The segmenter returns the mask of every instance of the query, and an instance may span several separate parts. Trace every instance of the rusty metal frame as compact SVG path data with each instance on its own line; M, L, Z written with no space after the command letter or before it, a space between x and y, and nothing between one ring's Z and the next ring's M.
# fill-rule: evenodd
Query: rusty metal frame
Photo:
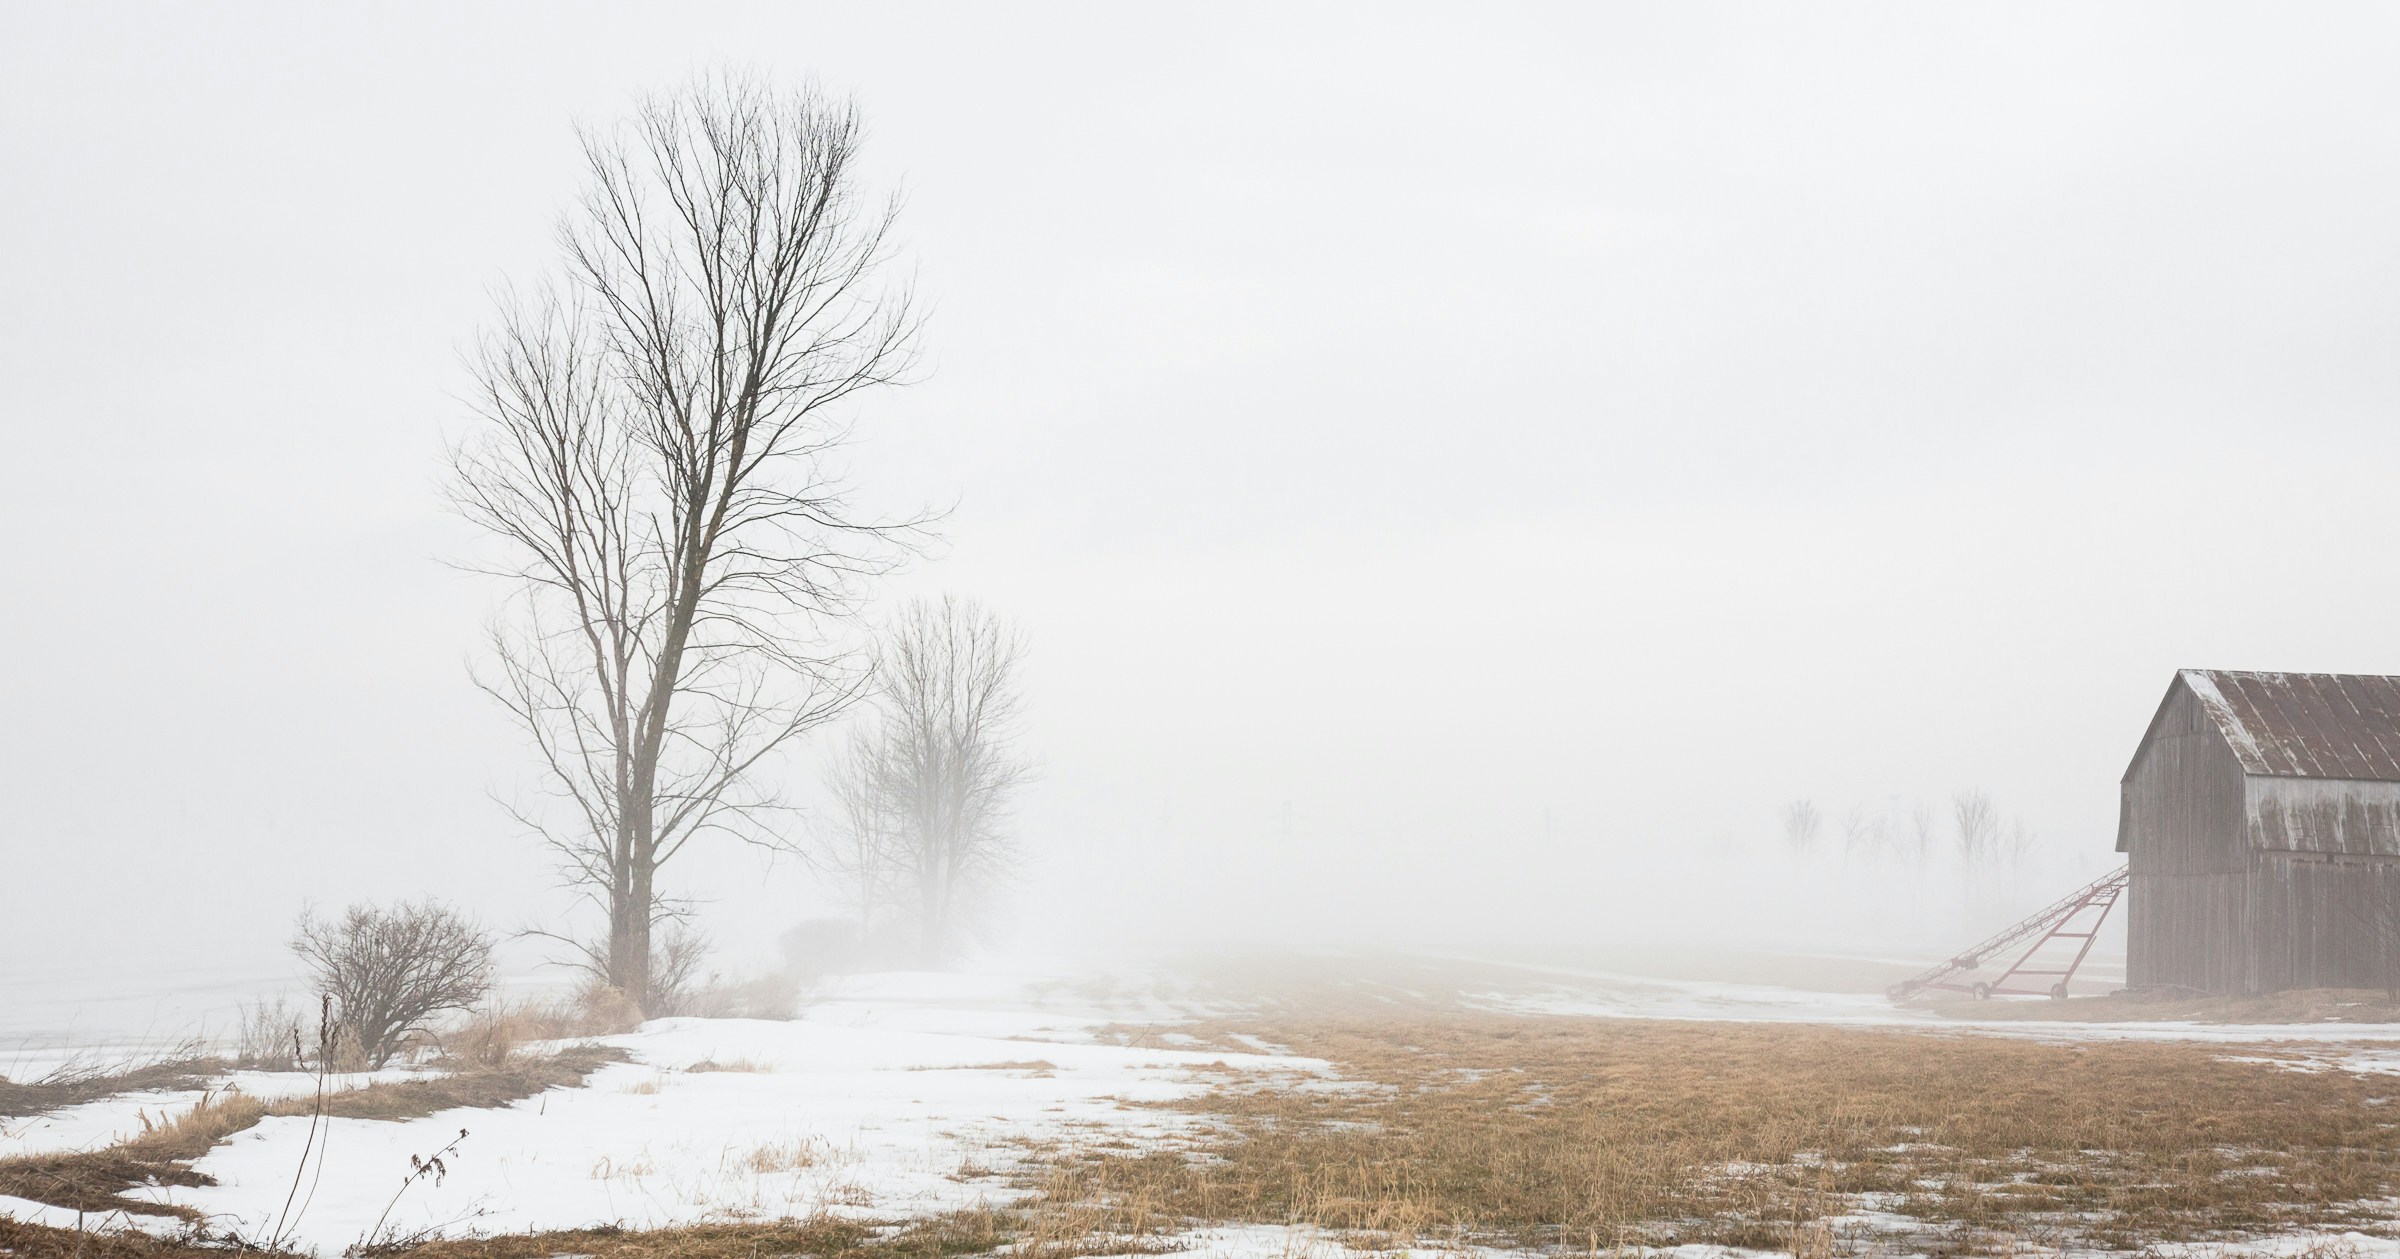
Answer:
M2103 923L2128 886L2129 868L2119 868L1943 963L1888 988L1887 995L1896 1001L1927 991L1967 992L1979 998L2000 995L2030 995L2065 996L2069 982L2088 956ZM2035 967L2028 964L2053 940L2080 940L2073 957L2062 967ZM1984 981L1970 977L1986 961L2030 939L2030 943L1996 979ZM2047 988L2009 987L2019 977L2056 977Z

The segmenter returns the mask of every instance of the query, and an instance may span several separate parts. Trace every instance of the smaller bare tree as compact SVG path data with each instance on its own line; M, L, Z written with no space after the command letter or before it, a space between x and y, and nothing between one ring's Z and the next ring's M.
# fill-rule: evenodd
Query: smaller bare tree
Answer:
M829 780L842 816L834 862L871 902L888 883L895 902L914 917L923 964L939 965L949 953L975 898L1012 867L1016 848L1009 827L1015 794L1032 769L1017 747L1023 642L1001 618L971 600L945 597L906 604L888 624L877 647L874 680L868 694L873 723L860 732Z
M349 907L339 919L322 920L304 911L289 947L309 966L318 994L333 1001L339 1026L371 1068L386 1065L407 1033L423 1029L438 1014L468 1010L490 990L493 976L493 938L471 919L436 901L402 902L387 909L363 903Z
M1929 861L1934 850L1938 826L1937 809L1931 804L1920 800L1914 802L1910 812L1905 852L1910 864L1921 873Z
M885 756L880 729L864 727L854 730L847 744L828 757L822 777L833 804L819 842L824 863L835 877L837 892L856 914L856 945L865 947L873 935L879 908L895 900L894 880L900 858L896 816L887 792Z
M2020 817L2011 821L2005 833L1996 839L1996 857L2013 875L2020 874L2033 862L2040 850L2040 837Z
M1822 824L1822 814L1812 801L1801 799L1788 804L1780 814L1784 840L1794 855L1806 855L1816 844Z
M2000 824L1998 812L1988 794L1979 789L1957 792L1953 798L1953 812L1956 829L1955 838L1963 872L1971 872L1998 855Z
M650 969L650 1000L645 1007L646 1012L664 1016L690 1014L704 981L703 968L713 948L708 936L690 923L679 919L653 937L653 956Z
M1845 811L1841 821L1844 837L1845 861L1872 860L1880 856L1888 845L1888 834L1883 817L1864 804L1855 804Z

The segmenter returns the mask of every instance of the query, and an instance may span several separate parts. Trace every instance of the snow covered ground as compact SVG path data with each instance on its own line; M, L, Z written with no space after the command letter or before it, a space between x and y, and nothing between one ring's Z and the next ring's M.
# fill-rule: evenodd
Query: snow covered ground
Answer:
M212 1081L206 1089L140 1091L125 1093L32 1116L14 1119L0 1118L0 1157L101 1148L139 1134L145 1126L188 1110L210 1095L231 1088L264 1100L310 1095L318 1085L317 1077L310 1073L241 1071ZM423 1073L402 1069L334 1075L328 1085L335 1090L360 1087L379 1080L403 1080Z
M1165 1143L1190 1130L1192 1119L1142 1105L1194 1093L1219 1069L1314 1075L1326 1064L1287 1056L1131 1047L1096 1040L1094 1028L1163 1014L1149 998L1075 999L1023 978L897 975L853 982L794 1021L666 1019L600 1042L625 1048L634 1061L601 1069L581 1088L556 1090L500 1109L457 1109L413 1121L331 1120L311 1143L308 1118L274 1117L238 1134L195 1164L216 1186L148 1188L152 1199L196 1208L218 1229L257 1239L280 1232L328 1255L371 1235L405 1236L429 1230L523 1231L610 1223L633 1227L832 1212L884 1217L925 1214L1014 1197L1003 1177L1036 1143L1090 1141ZM74 1108L11 1138L16 1149L88 1147L123 1129L130 1111L181 1099L156 1094ZM415 1157L440 1154L448 1172L401 1188ZM3 1201L0 1209L53 1224L73 1213ZM243 1087L289 1093L295 1077L245 1077Z
M253 1239L281 1233L325 1255L375 1235L670 1224L837 1213L884 1218L921 1215L1013 1198L1007 1174L1046 1142L1173 1145L1201 1121L1147 1104L1195 1094L1225 1070L1306 1081L1332 1069L1252 1041L1253 1052L1218 1052L1177 1029L1180 1023L1233 1009L1225 992L1164 973L1131 975L888 975L860 977L821 991L795 1021L664 1019L602 1042L624 1048L632 1061L600 1069L583 1088L557 1089L503 1108L455 1110L408 1122L334 1120L312 1136L307 1118L271 1118L229 1140L196 1164L217 1185L143 1191L204 1213L215 1228ZM1464 1004L1503 1013L1917 1026L2045 1040L2102 1037L2305 1044L2323 1068L2400 1072L2400 1025L2233 1026L2165 1023L2080 1024L1958 1021L1862 995L1558 969L1485 967ZM199 1100L197 1091L121 1096L0 1125L0 1155L100 1147ZM1339 1240L1305 1230L1239 1227L1193 1233L1190 1254L1342 1257ZM262 1097L307 1093L312 1076L246 1072L222 1083ZM0 1197L0 1213L74 1227L74 1212ZM411 1160L440 1152L446 1175L407 1182ZM2400 1256L2390 1241L2345 1241L2363 1254ZM1141 1028L1130 1047L1113 1030ZM172 1220L126 1221L171 1231Z

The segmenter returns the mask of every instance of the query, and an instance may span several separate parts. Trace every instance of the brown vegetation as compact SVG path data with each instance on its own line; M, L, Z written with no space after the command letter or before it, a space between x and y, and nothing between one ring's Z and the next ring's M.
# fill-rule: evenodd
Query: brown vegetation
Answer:
M2235 1237L2278 1228L2370 1225L2389 1214L2376 1200L2400 1191L2394 1080L2325 1069L2289 1054L2282 1065L2226 1061L2223 1047L2186 1043L2045 1044L2026 1040L1818 1026L1582 1020L1463 1015L1337 1019L1265 1029L1300 1053L1334 1060L1347 1080L1339 1087L1263 1087L1239 1077L1184 1107L1226 1124L1199 1160L1172 1153L1070 1159L1081 1185L1053 1189L1059 1200L1135 1204L1151 1219L1295 1223L1409 1239L1449 1236L1545 1245L1714 1243L1783 1249L1828 1218L1868 1207L1914 1221L1935 1249L1969 1249L1994 1240L2134 1249L2162 1240Z
M99 1150L26 1155L0 1159L0 1194L98 1214L113 1211L196 1220L190 1209L125 1196L127 1190L146 1184L197 1186L214 1183L190 1166L221 1141L271 1115L308 1115L320 1105L315 1096L264 1102L233 1090L211 1095L183 1115L127 1141ZM557 1087L575 1086L604 1064L626 1060L621 1050L577 1045L548 1057L510 1061L491 1068L335 1091L323 1099L324 1113L334 1117L397 1121L421 1117L449 1109L497 1107Z
M380 906L357 903L336 919L318 919L312 911L302 914L290 947L308 969L323 1003L321 1036L330 1048L337 1018L342 1046L372 1068L383 1068L412 1034L426 1033L437 1016L469 1010L491 990L494 939L469 917L435 901Z
M1484 973L1299 975L1288 967L1240 1019L1175 1028L1175 1042L1250 1052L1262 1042L1335 1064L1329 1079L1223 1071L1208 1092L1166 1105L1206 1121L1176 1149L1088 1143L1036 1148L1012 1168L961 1166L960 1178L1007 1177L1025 1201L891 1228L828 1220L626 1232L598 1230L426 1243L408 1252L445 1259L532 1259L536 1256L966 1255L996 1250L1043 1258L1163 1250L1193 1226L1250 1223L1322 1228L1366 1249L1473 1243L1586 1251L1700 1242L1772 1249L1811 1259L1875 1251L1950 1255L2092 1249L2141 1252L2175 1240L2229 1243L2302 1228L2386 1230L2400 1181L2400 1079L2331 1068L2322 1047L2039 1040L1923 1029L1526 1017L1465 1010L1460 995L1489 989ZM429 1091L432 1080L345 1095L333 1111L395 1117L539 1087L472 1071ZM240 1115L200 1116L111 1152L141 1173L189 1174L175 1152L205 1146ZM749 1151L759 1168L804 1166L814 1149L798 1145ZM502 1057L515 1071L589 1070ZM983 1069L1041 1070L1045 1061L975 1063ZM1155 1042L1160 1029L1125 1028L1120 1041ZM711 1061L690 1070L737 1070L755 1064Z
M33 1080L18 1082L0 1076L0 1118L22 1117L131 1092L197 1089L225 1070L225 1063L199 1054L197 1045L144 1062L110 1068L85 1062L67 1063Z
M592 984L568 998L543 1001L489 1001L477 1009L462 1026L440 1037L441 1052L448 1062L466 1068L494 1068L510 1062L532 1045L628 1032L643 1022L642 1010L618 989Z
M865 1222L830 1217L769 1223L726 1224L637 1231L611 1227L432 1241L404 1247L374 1249L365 1253L440 1259L548 1259L566 1253L600 1259L756 1259L760 1256L805 1255L826 1259L936 1259L989 1252L1013 1237L1000 1214L977 1211L936 1218L893 1229ZM16 1259L223 1259L228 1249L194 1240L171 1240L126 1230L69 1230L22 1223L0 1214L0 1254Z
M15 1259L223 1259L227 1250L189 1240L156 1237L135 1230L111 1228L64 1229L26 1223L0 1213L0 1254Z

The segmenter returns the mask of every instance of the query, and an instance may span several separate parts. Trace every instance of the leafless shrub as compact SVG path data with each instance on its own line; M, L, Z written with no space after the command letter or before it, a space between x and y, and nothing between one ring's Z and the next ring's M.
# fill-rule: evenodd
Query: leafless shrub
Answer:
M651 967L651 998L643 1004L649 1012L662 1016L686 1013L685 1006L694 992L704 981L703 968L713 947L707 936L687 923L678 922L656 939Z
M682 924L662 939L660 957L653 965L653 990L648 1009L653 1015L714 1018L790 1019L797 1011L802 985L797 977L783 971L744 979L731 979L715 971L702 972L711 947L705 936Z
M279 997L270 1003L263 999L243 1005L236 1035L236 1065L245 1069L269 1071L297 1071L305 1066L307 1033L304 1012L292 1006L286 998Z
M367 904L352 905L339 920L326 921L304 912L290 947L308 965L319 993L334 1000L338 1023L369 1067L385 1066L407 1033L424 1030L435 1015L471 1009L491 988L493 939L470 919L436 902L403 902L386 909Z

